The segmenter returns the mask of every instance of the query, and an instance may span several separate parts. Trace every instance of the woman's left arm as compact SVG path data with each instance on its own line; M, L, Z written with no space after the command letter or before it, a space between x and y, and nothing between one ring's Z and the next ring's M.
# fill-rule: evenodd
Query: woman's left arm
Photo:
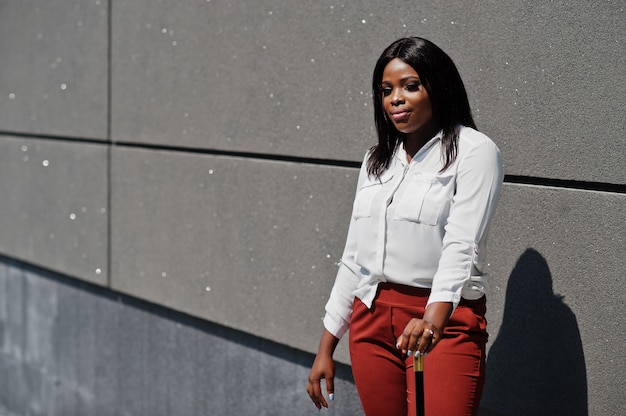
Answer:
M503 178L503 171L500 152L496 145L485 136L484 140L459 156L456 180L456 187L445 227L445 232L437 271L434 277L431 292L423 319L414 318L407 325L403 333L398 339L398 347L404 351L416 349L421 352L428 352L438 343L449 318L460 301L462 289L470 277L478 254L479 243L484 236L498 199Z
M441 252L428 303L429 305L436 302L452 302L454 307L460 302L462 290L470 278L480 259L484 253L478 253L484 247L481 243L485 236L499 196L503 178L503 171L500 152L496 145L485 136L477 132L472 132L485 138L459 155L455 185L455 190L445 224Z

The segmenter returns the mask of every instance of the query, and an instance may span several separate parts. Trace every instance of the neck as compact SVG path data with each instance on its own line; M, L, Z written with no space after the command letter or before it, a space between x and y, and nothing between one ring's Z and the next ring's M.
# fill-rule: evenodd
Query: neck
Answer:
M411 159L428 141L429 141L439 132L440 128L439 124L433 116L427 123L417 130L409 133L405 134L403 143L405 150Z
M407 154L407 157L410 162L417 152L437 134L440 129L436 126L428 129L425 129L408 134L405 135L403 142L404 149Z
M406 153L409 163L415 155L428 141L423 139L419 140L412 139L408 137L406 137L403 142L403 146Z

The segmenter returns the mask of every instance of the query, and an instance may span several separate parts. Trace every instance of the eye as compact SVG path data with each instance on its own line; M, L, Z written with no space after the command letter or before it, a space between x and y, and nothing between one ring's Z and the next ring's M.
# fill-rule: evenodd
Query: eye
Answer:
M391 94L392 90L390 87L381 87L381 91L383 96L389 96Z
M411 92L415 92L419 90L421 85L421 83L419 82L411 82L405 86L406 89Z

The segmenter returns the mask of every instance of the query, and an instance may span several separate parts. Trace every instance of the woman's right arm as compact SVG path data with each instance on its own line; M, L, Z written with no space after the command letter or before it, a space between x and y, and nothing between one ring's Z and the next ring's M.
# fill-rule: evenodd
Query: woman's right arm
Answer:
M330 400L334 400L334 381L335 365L332 357L339 340L327 330L324 329L319 345L317 354L309 375L308 382L307 391L317 409L321 409L322 406L328 408L328 404L324 396L321 391L321 379L325 380L327 394Z
M348 231L348 240L331 294L326 305L326 314L324 318L324 329L320 341L317 354L309 374L307 391L316 408L328 407L328 404L321 391L321 379L325 380L327 394L330 400L334 400L334 379L335 367L333 356L336 347L341 337L348 330L352 309L353 295L358 279L351 269L355 268L346 257L350 247L351 232Z
M309 375L307 391L313 402L317 408L328 407L328 403L321 392L321 379L325 380L327 393L330 400L334 400L334 380L335 366L333 358L333 354L340 339L347 330L349 325L354 297L353 293L359 281L347 264L346 264L345 252L328 302L326 306L326 315L324 319L324 329L320 341L317 354Z
M321 337L317 354L309 375L307 391L313 402L317 408L328 407L328 403L321 392L321 379L325 380L327 393L332 401L334 398L334 378L335 366L333 358L333 354L340 339L348 329L354 297L353 293L357 286L359 280L355 258L357 244L355 236L354 215L351 215L350 224L344 250L337 275L326 306L326 314L324 318L324 330ZM357 186L357 192L367 175L366 170L367 153L361 168Z
M335 281L325 308L326 313L323 322L326 329L337 338L341 338L348 329L352 310L352 306L354 299L354 293L360 280L360 266L356 265L357 242L356 223L353 206L345 244ZM367 158L368 154L366 154L359 173L355 195L355 200L359 190L367 178Z

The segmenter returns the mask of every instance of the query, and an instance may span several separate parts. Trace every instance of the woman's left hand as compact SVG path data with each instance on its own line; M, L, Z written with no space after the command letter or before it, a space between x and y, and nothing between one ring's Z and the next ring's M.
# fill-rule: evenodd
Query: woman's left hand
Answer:
M417 352L421 354L430 352L437 344L441 340L442 332L434 323L422 319L412 318L406 326L402 334L397 340L396 346L405 354L411 355Z

